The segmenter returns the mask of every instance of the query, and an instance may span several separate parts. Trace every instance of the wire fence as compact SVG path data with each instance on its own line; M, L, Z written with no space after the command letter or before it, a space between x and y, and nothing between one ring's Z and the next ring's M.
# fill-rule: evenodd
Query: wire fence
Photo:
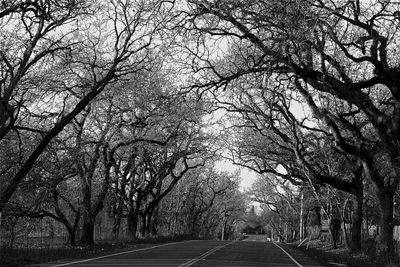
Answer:
M35 249L40 248L57 248L69 246L70 242L70 237L68 232L63 224L50 218L32 219L25 218L13 224L4 225L0 225L0 247L7 248L22 248L26 249L31 248ZM125 234L126 224L126 219L122 218L119 234L113 233L113 222L106 213L101 213L96 219L94 231L94 241L105 241L116 242L126 240ZM78 227L74 237L77 242L80 239L82 227Z

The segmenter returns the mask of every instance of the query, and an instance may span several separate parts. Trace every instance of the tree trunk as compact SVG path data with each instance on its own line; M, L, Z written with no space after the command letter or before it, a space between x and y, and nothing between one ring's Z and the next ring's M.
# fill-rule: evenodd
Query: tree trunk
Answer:
M158 209L154 209L149 215L148 220L148 230L153 236L157 235L157 231L158 217Z
M118 238L120 229L121 221L121 215L119 214L117 214L114 216L114 220L112 228L113 236L116 238Z
M71 247L75 247L76 245L76 232L78 225L76 224L73 226L64 222L62 222L64 225L68 233L68 241Z
M144 214L141 216L142 222L142 226L140 230L142 238L143 237L145 237L147 233L147 216L148 215Z
M91 195L91 186L90 182L88 183L84 176L81 176L82 184L82 193L83 197L81 206L82 212L82 232L80 240L80 243L84 245L90 245L94 244L94 218L92 214Z
M121 223L122 216L123 210L123 205L124 205L121 197L120 197L117 208L115 209L113 226L112 231L115 238L117 238L119 234Z
M95 226L93 218L87 217L84 216L83 220L82 231L80 242L81 244L88 245L93 245L94 243L94 230Z
M378 246L377 248L378 254L384 257L388 263L392 263L394 261L395 255L393 243L393 199L394 193L390 190L378 190L378 196L381 216L380 217L380 225L381 229L378 241Z
M76 245L76 240L75 231L71 229L67 229L68 231L69 237L68 235L68 240L71 247L75 247Z
M156 236L158 232L157 228L157 224L155 220L156 219L152 219L149 224L149 232L154 236Z
M154 207L153 207L149 209L146 214L145 225L144 223L145 229L146 234L155 234L154 228L154 219L153 217L155 209Z
M361 248L361 244L362 236L361 238L362 230L362 224L363 216L362 218L363 208L363 192L361 191L360 193L356 194L355 195L353 202L353 207L354 211L352 220L351 231L351 238L349 246L351 252L355 252L360 250Z
M127 234L128 238L132 239L132 240L136 238L136 234L138 223L138 213L136 210L132 210L131 212L130 210L127 216Z

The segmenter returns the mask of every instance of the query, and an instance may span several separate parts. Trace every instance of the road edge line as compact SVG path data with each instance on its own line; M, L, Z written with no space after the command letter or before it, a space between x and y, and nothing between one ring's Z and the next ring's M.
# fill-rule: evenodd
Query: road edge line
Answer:
M289 254L289 253L276 243L274 242L272 242L272 243L283 251L298 267L303 267L303 265L302 265L295 259L294 258L294 257Z
M178 266L179 267L186 267L191 266L201 260L207 257L216 251L217 251L227 246L236 242L238 242L235 240L233 241L223 245L218 246L204 253L199 256L188 261Z
M111 254L97 257L81 260L69 262L67 263L58 264L54 265L50 265L49 267L56 267L67 266L69 265L82 263L99 259L126 254L135 252L148 250L156 248L165 246L170 245L181 243L185 243L194 241L198 241L196 240L189 240L187 241L175 242L163 244L145 248L137 249L116 253ZM41 263L44 264L46 263Z

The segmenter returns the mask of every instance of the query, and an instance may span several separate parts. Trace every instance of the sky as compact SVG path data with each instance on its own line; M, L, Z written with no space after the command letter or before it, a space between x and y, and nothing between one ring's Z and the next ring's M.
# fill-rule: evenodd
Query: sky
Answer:
M227 160L222 160L217 162L215 166L217 170L221 171L225 171L231 173L232 173L239 169L240 171L241 182L240 183L240 190L243 192L251 186L253 182L257 179L258 174L246 168L237 166Z

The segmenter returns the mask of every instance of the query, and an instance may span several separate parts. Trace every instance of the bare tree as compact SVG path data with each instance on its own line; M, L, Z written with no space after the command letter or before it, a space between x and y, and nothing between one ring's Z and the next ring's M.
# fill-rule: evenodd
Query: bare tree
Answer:
M228 87L230 89L227 95L218 96L221 100L217 100L220 106L230 113L231 127L229 134L231 141L227 143L232 153L229 158L236 164L249 168L261 174L266 175L266 179L276 176L297 186L303 186L308 185L318 187L327 184L354 196L354 203L358 203L356 210L358 220L354 220L351 248L355 250L361 249L361 234L363 191L362 186L363 178L361 170L353 165L357 166L357 159L345 156L331 148L332 138L324 130L314 126L315 122L310 122L306 115L294 115L297 100L292 96L285 94L284 80L276 78L275 82L279 85L270 89L257 87L258 82L252 83L252 76L248 75L245 83L240 80ZM335 164L327 164L331 161Z
M1 52L2 62L0 134L1 142L5 142L22 132L26 132L37 137L34 148L25 151L24 144L20 144L20 165L17 169L1 171L6 183L0 194L0 211L2 210L15 191L22 180L28 173L50 142L88 106L92 100L107 88L109 84L123 76L151 66L151 55L154 51L153 40L162 27L162 21L167 17L158 15L165 9L164 1L125 2L119 1L101 2L97 4L90 4L85 1L20 1L14 5L2 5L2 33L4 37L10 37Z
M329 127L338 148L361 161L366 175L376 185L376 193L380 204L381 218L380 223L382 230L379 249L391 262L394 254L392 239L393 233L393 196L399 182L399 124L399 62L396 50L399 40L397 3L393 1L375 1L369 2L353 1L261 1L250 2L208 1L188 1L190 8L186 28L198 33L233 41L232 49L247 48L239 51L239 61L232 57L224 63L230 68L219 68L212 59L197 54L197 59L204 59L197 71L211 71L215 75L198 86L222 86L247 73L286 73L294 75L298 82L294 90L301 94L313 112L315 117ZM359 117L365 117L367 125L360 126L344 114L338 115L334 108L338 106L345 106L348 114L357 113ZM336 105L326 106L318 97L331 97Z
M17 217L38 218L42 219L48 217L63 224L68 232L70 246L76 246L76 234L79 224L80 217L79 198L79 193L76 192L76 188L69 185L76 184L76 179L77 171L74 166L72 158L68 156L68 153L59 153L65 150L64 143L57 139L58 143L54 142L44 153L45 157L37 162L33 169L15 193L15 196L3 212L4 217Z

